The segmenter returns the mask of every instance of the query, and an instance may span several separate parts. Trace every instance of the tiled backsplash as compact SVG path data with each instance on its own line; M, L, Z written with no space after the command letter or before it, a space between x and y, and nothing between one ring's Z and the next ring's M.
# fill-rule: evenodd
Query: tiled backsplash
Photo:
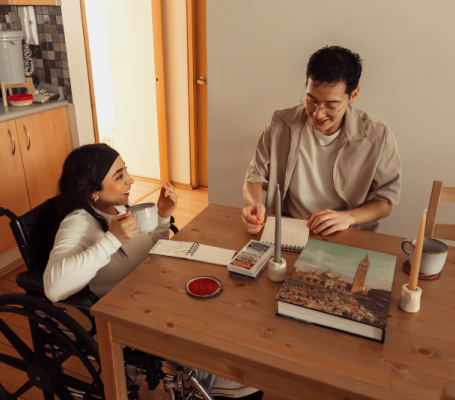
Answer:
M34 71L32 77L36 87L40 82L52 84L57 84L65 88L66 97L69 102L72 102L72 94L65 39L61 7L57 6L34 6L35 11L39 41L39 45L29 45L33 55ZM12 25L11 13L17 12L17 6L0 6L0 22L2 30L12 30ZM21 29L19 21L19 29Z

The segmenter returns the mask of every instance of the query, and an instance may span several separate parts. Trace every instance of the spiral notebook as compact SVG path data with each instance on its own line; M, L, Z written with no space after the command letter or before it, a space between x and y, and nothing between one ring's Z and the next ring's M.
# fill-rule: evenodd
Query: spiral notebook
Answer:
M193 242L185 242L166 240L160 239L150 251L150 254L154 254L186 259L226 266L235 255L235 250L230 250L201 244Z
M301 252L307 243L309 234L309 229L306 225L308 221L292 218L281 218L281 246L282 250L288 251ZM261 238L261 242L271 244L275 244L275 217L268 216L266 221L266 225Z

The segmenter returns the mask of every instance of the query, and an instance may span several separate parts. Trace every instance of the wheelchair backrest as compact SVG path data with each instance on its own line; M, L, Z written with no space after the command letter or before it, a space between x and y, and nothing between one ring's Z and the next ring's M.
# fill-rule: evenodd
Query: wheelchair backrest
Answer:
M44 273L49 257L51 251L54 245L54 241L58 226L56 206L56 197L49 199L20 217L15 216L14 213L6 214L11 220L10 225L23 258L29 271L35 272Z

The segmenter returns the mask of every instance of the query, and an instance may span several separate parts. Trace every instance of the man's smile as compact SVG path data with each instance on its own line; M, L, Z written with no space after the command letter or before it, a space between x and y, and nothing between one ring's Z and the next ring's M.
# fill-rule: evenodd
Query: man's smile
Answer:
M321 120L314 118L315 122L319 125L323 125L330 120L328 119Z

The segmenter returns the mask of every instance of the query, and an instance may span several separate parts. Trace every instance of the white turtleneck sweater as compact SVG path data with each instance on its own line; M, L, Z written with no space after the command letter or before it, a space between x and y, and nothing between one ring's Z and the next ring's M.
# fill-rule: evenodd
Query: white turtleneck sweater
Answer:
M123 245L111 232L103 232L98 221L85 210L75 210L63 219L59 227L44 275L44 287L46 296L52 301L62 300L76 293L90 283L90 288L98 297L102 297L122 280L139 265L148 258L150 250L159 239L169 239L170 218L164 219L158 215L158 227L150 233L137 234L131 241ZM110 226L113 216L95 209L96 212L104 217ZM118 215L125 214L127 210L125 206L117 206ZM120 246L126 254L126 257L119 252Z

